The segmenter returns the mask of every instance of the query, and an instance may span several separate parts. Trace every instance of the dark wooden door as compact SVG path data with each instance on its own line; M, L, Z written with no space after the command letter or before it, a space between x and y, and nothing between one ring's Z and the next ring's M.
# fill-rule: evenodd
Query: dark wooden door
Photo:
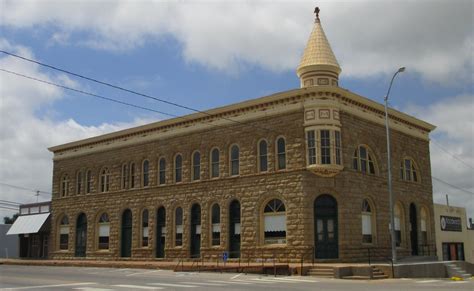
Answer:
M132 213L130 209L128 209L123 212L122 217L121 239L121 257L131 257L132 232Z
M241 240L240 229L241 217L240 206L240 202L236 200L231 202L229 209L229 258L240 258L240 248Z
M159 258L164 258L165 256L165 243L166 233L165 229L166 223L166 214L165 209L164 207L160 207L157 212L157 216L156 243L156 257Z
M85 257L86 255L87 241L87 218L85 214L81 213L78 218L77 220L76 227L76 231L75 252L75 256L78 257Z
M412 255L414 256L418 255L418 237L417 218L417 214L416 207L412 202L410 205L410 224L411 228L410 232L411 244Z
M321 195L314 201L314 212L315 254L315 258L322 259L327 259L338 258L338 231L337 202L331 195Z
M190 253L192 258L199 258L200 256L201 240L201 208L199 204L195 204L192 206L191 213L191 246Z

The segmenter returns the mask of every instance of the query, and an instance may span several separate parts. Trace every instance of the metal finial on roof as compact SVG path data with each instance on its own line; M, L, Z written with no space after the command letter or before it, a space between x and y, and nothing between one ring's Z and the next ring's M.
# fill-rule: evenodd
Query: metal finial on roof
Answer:
M316 20L319 21L319 14L320 10L319 7L316 7L314 11L314 12L316 15Z

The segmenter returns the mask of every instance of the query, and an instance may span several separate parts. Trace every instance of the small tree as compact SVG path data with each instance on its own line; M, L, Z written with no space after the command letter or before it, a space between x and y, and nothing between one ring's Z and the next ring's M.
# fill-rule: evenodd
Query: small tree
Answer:
M16 213L12 215L12 217L5 216L3 219L4 219L4 224L13 224L19 215L20 214Z

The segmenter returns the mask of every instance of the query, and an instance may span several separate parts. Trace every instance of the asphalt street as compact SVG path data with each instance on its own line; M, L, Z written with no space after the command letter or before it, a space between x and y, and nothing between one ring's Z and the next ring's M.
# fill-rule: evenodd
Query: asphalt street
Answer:
M28 266L0 265L0 290L88 290L92 291L123 290L187 290L191 291L206 290L265 290L269 288L273 290L419 290L474 290L474 280L456 282L445 279L394 279L362 281L316 278L317 277L281 276L276 277L251 274L221 273L183 273L166 270L134 269L95 268L87 267L62 267Z

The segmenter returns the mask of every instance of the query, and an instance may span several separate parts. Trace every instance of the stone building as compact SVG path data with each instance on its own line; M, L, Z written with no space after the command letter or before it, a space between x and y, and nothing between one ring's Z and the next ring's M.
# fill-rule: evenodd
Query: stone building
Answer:
M56 259L83 257L94 259L217 258L227 251L230 258L277 257L281 260L317 259L343 261L366 260L368 248L376 258L390 258L390 247L384 107L380 104L340 87L337 81L341 70L317 17L297 71L301 81L300 88L210 110L49 148L54 154L52 215L52 257ZM398 111L390 109L395 207L395 223L398 251L401 256L417 255L434 243L433 208L429 145L429 134L434 126Z

